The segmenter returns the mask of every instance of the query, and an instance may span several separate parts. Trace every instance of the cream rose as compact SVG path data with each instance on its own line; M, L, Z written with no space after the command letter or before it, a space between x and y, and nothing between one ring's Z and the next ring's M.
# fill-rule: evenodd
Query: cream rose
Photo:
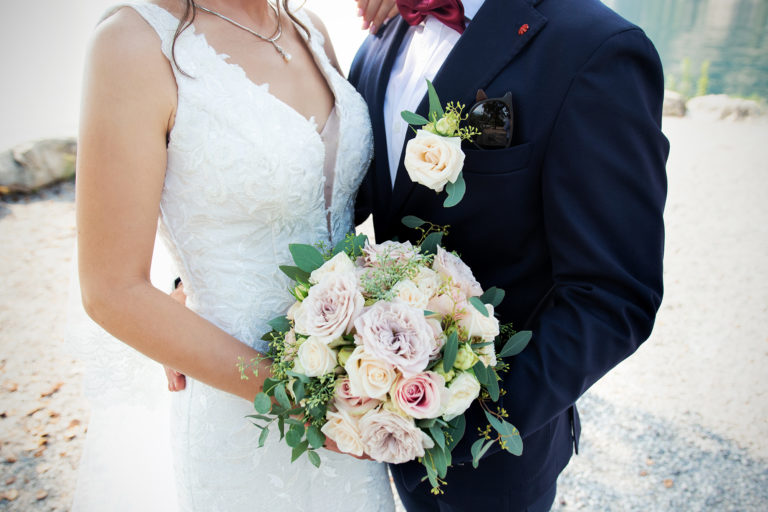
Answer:
M382 401L370 398L365 398L355 395L352 391L350 384L349 378L341 378L336 381L334 399L334 406L340 411L344 411L353 416L360 416L378 406Z
M438 294L442 285L442 280L438 273L428 267L420 266L416 275L413 279L413 281L424 294L430 299Z
M377 266L384 262L392 262L403 263L414 258L418 255L417 251L409 241L403 242L388 241L377 244L371 244L367 241L364 247L362 259L365 266Z
M292 361L296 355L298 342L295 333L293 329L292 329L285 333L284 340L284 344L285 350L284 355L284 359L288 361Z
M471 305L467 308L466 312L459 321L458 325L467 331L468 338L480 338L484 341L493 341L500 332L499 322L494 315L494 306L487 304L485 306L488 313L487 317Z
M416 426L413 420L383 409L377 409L369 412L360 419L359 426L362 440L365 451L370 457L377 461L397 464L407 462L415 459L424 456L425 450L434 445L433 441Z
M436 418L440 415L447 401L448 395L444 378L436 372L426 371L408 378L402 377L397 380L391 394L393 401L407 414L416 419Z
M418 130L416 136L408 142L405 150L404 165L411 180L441 193L448 182L455 183L463 167L465 155L461 149L461 139L457 137L445 137L423 130Z
M453 284L459 288L469 297L482 295L483 291L481 286L474 276L471 269L460 258L438 246L437 253L434 258L433 269L447 279L450 279Z
M307 297L302 303L301 307L295 312L295 328L298 333L316 337L325 343L330 343L351 330L354 320L361 312L364 306L364 299L358 285L358 281L355 272L329 273L321 282L311 288Z
M316 337L310 335L299 347L294 364L294 371L305 375L309 377L317 377L333 371L337 364L337 353L326 344Z
M481 387L476 377L470 373L462 372L457 375L451 382L448 387L449 397L443 415L444 420L449 421L465 412L479 395Z
M363 456L364 448L357 421L349 415L346 411L332 412L328 411L326 415L327 423L320 428L321 432L336 443L340 451L358 456Z
M391 290L395 295L393 301L406 304L418 309L424 310L427 306L429 298L412 280L405 279L398 282Z
M495 367L497 363L497 359L494 344L490 344L482 347L476 348L477 353L479 360L483 362L486 367Z
M407 305L382 301L368 308L355 320L355 328L357 332L357 338L371 355L396 367L408 377L424 370L429 362L434 345L434 333L424 317L424 311Z
M356 268L353 262L344 252L340 252L317 269L311 272L309 280L311 284L318 284L325 276L336 273L354 272Z
M349 380L351 393L356 396L367 398L383 398L390 389L397 376L394 367L390 364L377 358L366 351L365 347L358 346L347 361L345 367Z

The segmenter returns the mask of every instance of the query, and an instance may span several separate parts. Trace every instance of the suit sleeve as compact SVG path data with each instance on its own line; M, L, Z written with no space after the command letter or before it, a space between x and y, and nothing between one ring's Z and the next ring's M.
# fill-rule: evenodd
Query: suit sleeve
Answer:
M525 351L511 360L511 370L504 376L506 411L523 436L536 431L574 403L594 382L632 353L649 336L663 296L662 267L664 237L663 212L666 195L666 161L669 145L660 129L663 94L663 77L658 54L640 29L631 29L611 36L598 47L575 76L564 99L546 147L541 176L544 224L550 250L554 285L547 304L530 325L535 337ZM535 390L529 397L515 390Z

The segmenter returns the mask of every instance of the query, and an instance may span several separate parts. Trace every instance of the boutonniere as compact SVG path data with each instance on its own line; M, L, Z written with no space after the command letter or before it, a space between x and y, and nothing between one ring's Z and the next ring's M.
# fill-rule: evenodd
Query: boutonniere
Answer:
M404 165L410 179L439 193L445 190L447 194L443 206L447 208L454 206L460 202L467 190L462 171L465 155L461 148L461 140L470 140L482 133L474 127L461 125L468 117L463 114L464 104L450 102L443 108L433 84L428 80L429 114L427 118L409 111L404 111L400 114L406 122L414 128L416 136L408 142L405 150Z

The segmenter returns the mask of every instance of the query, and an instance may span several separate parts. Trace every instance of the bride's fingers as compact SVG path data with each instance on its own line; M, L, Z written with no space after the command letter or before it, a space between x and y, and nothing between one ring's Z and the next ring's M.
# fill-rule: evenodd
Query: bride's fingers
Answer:
M330 438L326 437L326 441L324 447L329 450L338 453L350 456L360 460L364 460L373 461L369 456L365 455L361 456L357 456L346 452L342 452L339 448L337 444Z
M369 29L373 32L376 28L374 23L373 23L381 5L383 0L367 0L367 4L363 10L364 11L363 16L364 20L363 27L364 30Z
M163 366L167 378L169 391L180 391L186 388L186 379L185 375L177 371L170 368Z
M375 15L370 27L371 34L375 34L385 22L399 13L396 5L393 0L383 0L378 10Z

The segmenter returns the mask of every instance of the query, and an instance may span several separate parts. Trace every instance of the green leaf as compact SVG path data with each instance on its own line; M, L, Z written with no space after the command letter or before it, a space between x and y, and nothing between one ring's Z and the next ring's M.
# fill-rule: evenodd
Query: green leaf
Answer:
M472 466L477 469L480 460L484 454L488 451L495 441L496 440L491 440L486 442L485 438L481 438L474 442L471 448L471 452L473 459Z
M285 419L283 416L279 416L278 419L278 430L280 434L280 439L282 440L285 436Z
M294 447L293 446L291 461L292 463L296 460L307 450L308 446L308 441L305 440Z
M520 437L519 433L505 439L505 448L509 453L513 455L518 456L522 455L523 451L523 444L521 436Z
M428 450L422 460L427 472L427 477L429 481L433 488L438 487L437 472L435 466L433 457Z
M261 414L266 414L270 412L271 406L271 400L269 396L263 392L259 392L256 396L254 400L254 407L257 412Z
M278 268L290 278L295 281L302 283L308 283L310 274L299 268L295 266L290 266L282 265Z
M486 304L491 304L495 309L502 302L506 292L502 289L495 287L491 287L483 293L483 294L480 298L481 301Z
M429 450L428 452L432 458L433 463L435 467L437 474L440 478L444 478L447 472L447 458L442 448L436 446Z
M427 119L422 116L409 111L402 111L401 116L408 124L413 125L420 126L430 123Z
M437 446L439 446L442 450L445 446L445 436L443 431L441 427L436 425L432 425L434 426L429 427L429 431L433 439Z
M434 119L437 120L444 116L444 112L436 91L431 81L427 80L427 83L429 100L430 118L434 113Z
M289 424L290 425L299 425L303 426L304 422L298 419L291 417L285 417L285 422Z
M317 468L319 468L321 464L321 460L319 455L315 452L315 451L312 450L308 451L308 457L310 462Z
M495 402L499 400L500 391L497 376L495 370L491 368L487 368L489 376L488 381L486 388L492 401Z
M290 447L294 447L298 445L301 441L304 436L305 432L304 425L301 423L297 424L293 424L288 431L285 436L286 442Z
M415 216L406 216L401 219L401 223L406 226L410 228L417 228L421 226L427 222Z
M326 440L326 436L320 431L321 430L312 424L307 431L307 439L311 447L316 449L322 447Z
M522 452L522 440L518 430L512 425L506 421L498 418L494 416L487 411L485 411L485 415L493 427L499 434L505 442L506 446L506 450L514 455L520 455Z
M520 331L510 338L499 353L499 357L508 357L517 355L527 346L532 337L532 331Z
M421 244L421 252L424 254L437 254L437 248L440 244L442 240L443 234L442 232L434 232L429 234Z
M290 370L286 372L286 375L293 377L304 383L309 383L310 379L308 376L300 373Z
M489 381L489 372L485 365L479 360L473 367L474 373L481 385L485 386L487 388Z
M455 206L463 199L466 191L466 185L462 171L459 175L455 183L448 182L445 188L447 195L442 207L449 208Z
M269 432L268 428L263 428L259 437L258 444L259 447L263 447L267 439Z
M287 409L291 407L291 403L287 395L285 388L285 384L282 383L275 387L275 397L280 405Z
M470 297L469 300L470 304L474 306L476 310L477 310L486 317L489 317L489 313L484 302L480 298L476 297Z
M297 267L306 272L310 273L323 265L325 261L323 256L318 249L313 246L304 244L289 244L289 249Z
M289 331L291 327L290 322L285 315L274 318L268 322L268 325L278 332L283 333Z
M434 425L436 421L434 417L429 419L421 419L416 421L417 426L421 428L428 428Z
M449 429L450 441L447 443L446 450L448 452L452 451L458 444L463 437L465 432L466 422L464 415L460 415L449 422Z
M458 335L456 330L449 335L447 340L445 346L443 354L443 368L445 372L449 372L455 363L458 352Z
M299 380L294 382L292 387L294 398L297 403L301 402L306 395L305 390L305 383Z
M270 421L273 419L268 416L259 414L257 415L247 415L246 418L258 419L259 420L266 421Z
M424 316L431 316L436 314L435 312L428 310L424 310Z

